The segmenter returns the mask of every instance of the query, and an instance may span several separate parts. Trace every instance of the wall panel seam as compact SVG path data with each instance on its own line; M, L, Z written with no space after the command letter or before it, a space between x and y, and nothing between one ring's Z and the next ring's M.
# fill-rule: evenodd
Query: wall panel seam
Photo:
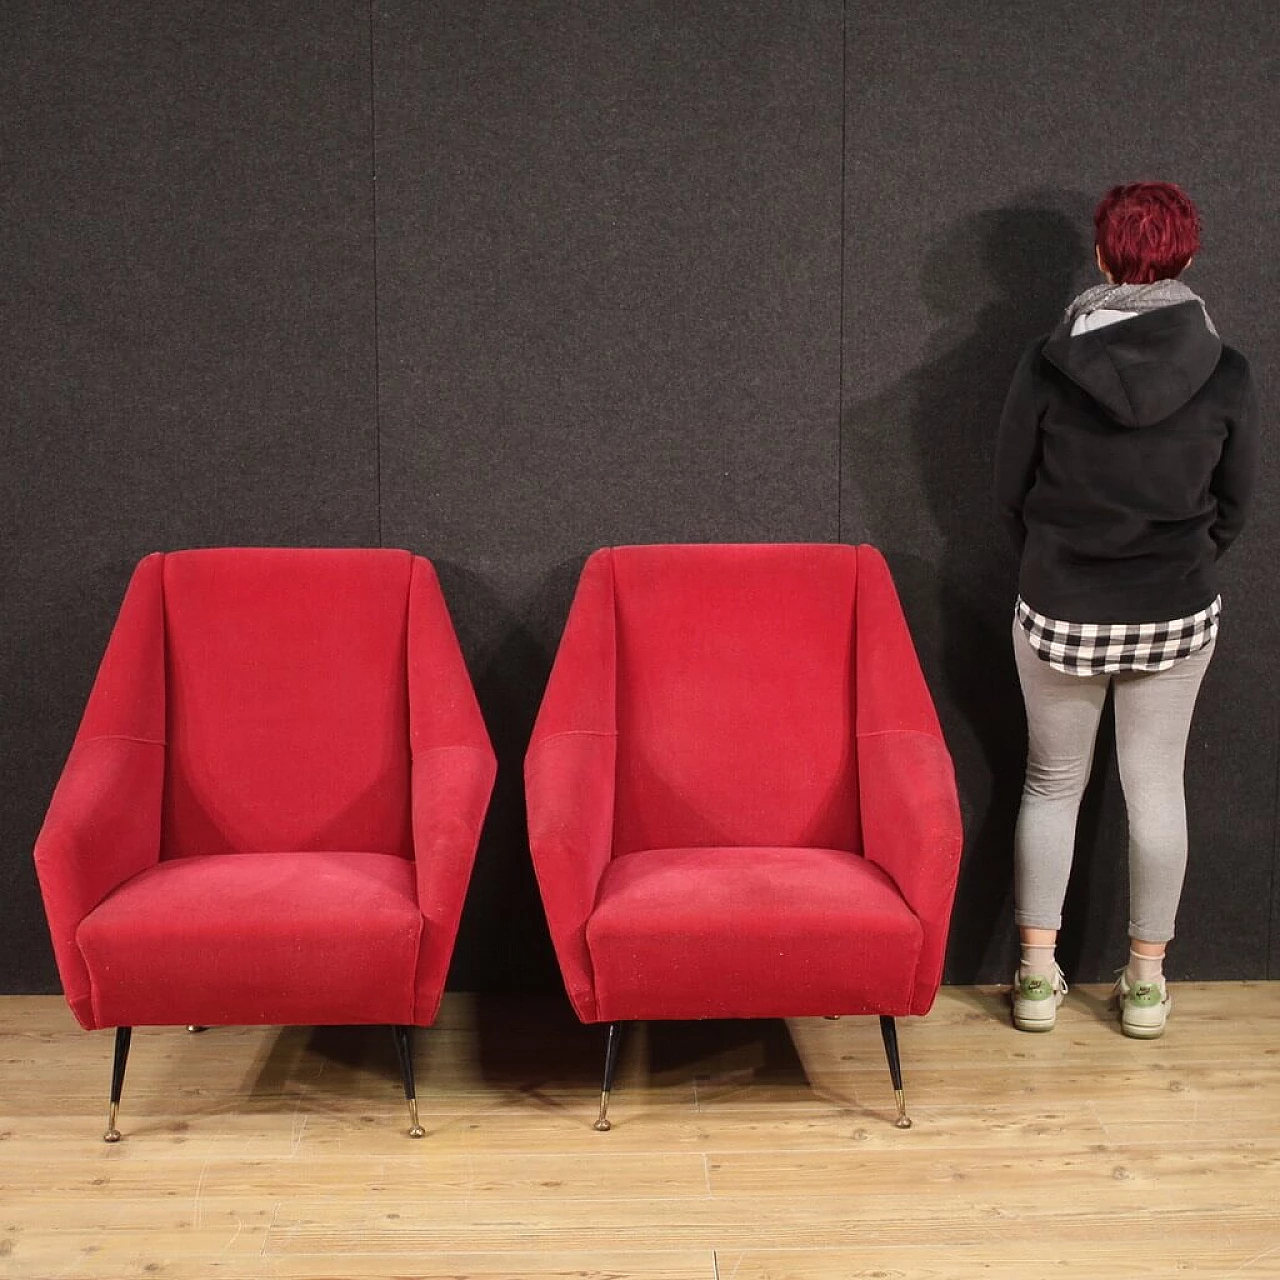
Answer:
M836 429L837 449L836 484L837 542L844 542L843 508L844 474L843 467L845 364L845 348L847 176L847 125L849 89L848 80L848 0L842 0L841 64L840 87L840 189L838 243L839 260L838 339L837 371L838 375L837 419Z
M374 496L378 547L384 546L383 529L381 451L382 436L379 314L380 308L377 179L376 57L375 0L368 1L369 79L369 113L370 193L372 244L373 401L375 436L375 487Z
M1273 839L1269 883L1269 905L1264 972L1268 980L1280 978L1280 969L1277 965L1277 916L1280 912L1280 896L1277 892L1277 867L1280 862L1280 700L1273 698L1273 722L1272 741L1275 746L1273 757L1273 767L1275 774L1275 787L1273 793L1273 817L1272 821Z

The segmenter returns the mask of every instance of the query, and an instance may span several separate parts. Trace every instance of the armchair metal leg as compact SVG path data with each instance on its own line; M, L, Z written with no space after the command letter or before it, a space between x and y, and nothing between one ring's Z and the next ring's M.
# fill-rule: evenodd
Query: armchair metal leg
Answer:
M895 1021L893 1017L880 1016L880 1025L893 1086L898 1113L896 1127L903 1129L912 1128L912 1122L906 1113L901 1066Z
M607 1110L617 1061L620 1038L620 1024L612 1021L608 1028L605 1065L598 1117L593 1126L596 1131L605 1132L611 1130L611 1124L607 1117Z
M425 1132L419 1121L412 1061L411 1028L403 1025L397 1025L392 1027L401 1069L405 1095L408 1106L410 1121L408 1135L412 1138L422 1138Z
M116 1126L119 1104L121 1096L126 1064L130 1046L132 1027L121 1026L116 1029L110 1098L108 1125L103 1140L108 1143L120 1142L121 1135Z

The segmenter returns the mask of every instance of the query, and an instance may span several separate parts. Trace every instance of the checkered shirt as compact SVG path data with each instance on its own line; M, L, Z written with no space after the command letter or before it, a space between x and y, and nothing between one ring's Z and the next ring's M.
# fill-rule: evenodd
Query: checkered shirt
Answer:
M1129 671L1161 672L1210 644L1217 636L1221 607L1220 595L1209 606L1190 616L1164 622L1091 624L1056 621L1039 614L1019 596L1015 615L1039 657L1061 672L1074 675L1093 675Z

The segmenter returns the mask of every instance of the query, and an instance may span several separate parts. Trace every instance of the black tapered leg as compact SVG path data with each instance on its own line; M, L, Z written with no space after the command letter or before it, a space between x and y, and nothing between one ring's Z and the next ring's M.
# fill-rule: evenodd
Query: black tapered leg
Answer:
M402 1074L405 1095L410 1115L410 1127L407 1134L412 1138L423 1138L424 1130L419 1122L412 1060L411 1027L397 1025L392 1027Z
M906 1112L901 1066L895 1021L893 1017L880 1016L880 1025L887 1058L898 1111L896 1126L904 1129L912 1127L912 1123Z
M116 1125L126 1066L131 1040L132 1027L121 1026L116 1028L110 1099L108 1126L104 1136L104 1142L115 1143L120 1141L121 1135Z
M607 1117L607 1110L615 1072L621 1035L621 1024L613 1021L608 1027L605 1064L599 1113L598 1117L593 1127L598 1131L605 1132L611 1130L611 1124Z

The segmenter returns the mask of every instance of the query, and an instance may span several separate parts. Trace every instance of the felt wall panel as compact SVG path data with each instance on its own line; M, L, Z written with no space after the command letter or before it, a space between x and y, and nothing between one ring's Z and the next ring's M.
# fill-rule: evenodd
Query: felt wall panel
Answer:
M159 7L130 0L106 5L14 0L0 7L0 219L5 226L0 359L0 505L6 520L0 579L6 634L0 647L2 844L0 887L6 918L0 989L56 990L51 954L29 854L132 566L146 551L209 544L377 544L369 21L365 3L256 5L180 0Z
M1274 223L1277 90L1267 70L1280 23L1271 9L1238 2L1209 12L1187 2L1070 11L1011 3L969 7L933 0L910 9L880 0L848 5L842 538L879 543L898 577L957 764L969 834L949 958L951 981L1007 981L1014 953L1009 908L1012 834L1024 751L1023 718L1009 642L1016 565L992 519L989 472L997 420L1010 375L1024 344L1051 326L1075 290L1093 281L1091 207L1107 186L1144 177L1169 177L1190 189L1204 215L1206 244L1187 281L1202 292L1225 337L1250 355L1263 388L1276 379L1270 298L1276 281L1275 257L1258 251L1263 229ZM1275 684L1263 674L1274 645L1266 567L1280 548L1268 514L1277 489L1269 474L1261 484L1253 523L1224 564L1225 627L1192 734L1187 767L1193 858L1170 972L1203 978L1264 975L1267 967L1277 766ZM1126 920L1125 823L1111 749L1099 752L1097 794L1086 801L1063 941L1064 960L1079 979L1103 980L1124 960Z
M0 295L0 510L4 510L0 884L8 909L0 990L53 990L54 972L28 857L132 564L149 549L220 543L406 545L436 560L503 764L455 969L455 986L557 985L528 866L518 766L582 559L600 544L672 540L871 540L887 551L958 766L970 835L951 946L951 980L1008 979L1009 843L1021 769L1022 717L1007 640L1015 569L991 518L988 478L996 415L1017 354L1088 278L1089 210L1102 188L1133 176L1171 176L1187 184L1206 215L1206 246L1191 275L1225 334L1253 358L1269 425L1273 415L1277 91L1267 63L1280 35L1280 9L1243 0L1130 4L1113 10L814 0L801 5L643 0L636 4L363 0L323 6L10 0L0 8L0 197L6 276ZM1188 778L1193 854L1173 971L1207 978L1280 976L1280 863L1274 807L1279 769L1272 654L1275 479L1265 472L1254 520L1225 564L1225 627L1191 741ZM1099 793L1087 803L1064 952L1077 978L1108 977L1124 939L1124 823L1112 757L1101 753Z
M383 0L375 7L380 403L384 537L437 558L500 757L499 781L454 967L455 985L558 983L526 852L519 766L581 562L594 547L627 542L832 540L837 535L842 6L656 2L613 6L506 0L484 6Z

